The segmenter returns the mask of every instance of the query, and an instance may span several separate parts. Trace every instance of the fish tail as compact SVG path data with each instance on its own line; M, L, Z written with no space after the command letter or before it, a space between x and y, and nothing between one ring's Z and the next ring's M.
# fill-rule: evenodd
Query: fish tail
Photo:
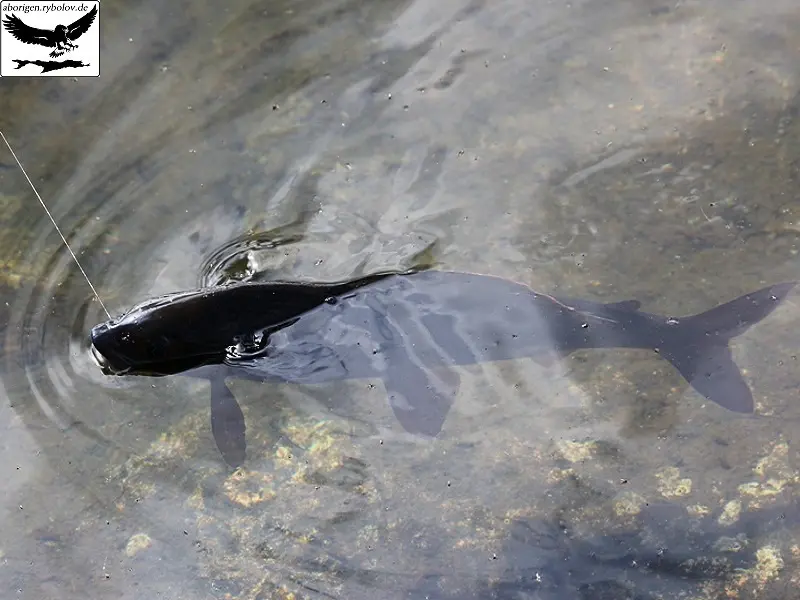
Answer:
M681 328L664 336L666 343L659 351L702 396L732 411L742 413L752 413L754 408L752 393L739 368L733 360L729 340L743 333L770 314L790 292L797 282L789 282L774 285L746 295L697 315L681 319L668 320L666 327Z

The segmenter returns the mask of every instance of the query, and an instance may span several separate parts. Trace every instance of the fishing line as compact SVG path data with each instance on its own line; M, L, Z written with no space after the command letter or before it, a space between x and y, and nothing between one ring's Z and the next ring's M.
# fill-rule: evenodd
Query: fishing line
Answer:
M69 245L66 239L46 205L17 157L1 130L0 135L8 148L19 167L55 228L88 284L102 308L110 320L113 319L98 293L80 263L77 257Z

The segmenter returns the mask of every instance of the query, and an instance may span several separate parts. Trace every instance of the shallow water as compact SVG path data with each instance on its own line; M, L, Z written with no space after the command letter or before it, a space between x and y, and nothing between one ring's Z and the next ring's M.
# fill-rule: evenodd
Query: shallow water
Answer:
M650 313L693 314L773 282L799 279L800 78L800 16L790 0L674 3L590 0L566 3L419 1L339 2L207 3L103 3L101 76L98 80L16 79L2 81L0 124L112 314L150 296L253 272L262 278L333 280L422 260L442 268L504 276L548 292L603 301L637 298ZM7 151L0 153L0 281L3 334L2 404L0 586L19 598L521 598L756 597L786 599L798 574L797 423L800 418L796 333L798 295L733 343L757 401L756 417L736 415L701 400L664 361L644 351L579 352L549 369L527 360L458 369L462 387L440 437L430 442L399 430L380 386L368 381L303 387L231 381L248 420L248 464L232 475L216 452L208 421L208 384L183 378L104 378L85 352L88 329L106 318Z

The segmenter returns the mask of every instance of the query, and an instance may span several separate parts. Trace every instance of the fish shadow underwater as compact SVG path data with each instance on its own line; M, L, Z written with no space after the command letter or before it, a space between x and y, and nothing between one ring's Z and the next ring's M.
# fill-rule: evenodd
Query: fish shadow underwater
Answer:
M739 521L730 525L720 525L718 514L691 518L679 504L653 503L643 507L630 527L614 532L580 534L562 519L514 519L504 534L505 540L496 555L503 565L492 577L462 575L458 576L433 574L422 577L405 597L415 600L653 600L668 598L717 598L750 597L746 592L764 575L751 572L757 567L763 542L775 533L796 525L798 520L797 504L742 513ZM461 589L453 590L454 578Z
M168 295L144 301L119 318L95 326L90 333L91 353L105 374L120 376L165 376L179 374L206 379L211 382L211 422L214 439L225 461L233 468L243 463L246 452L245 425L243 411L225 383L227 376L266 382L316 384L349 379L382 379L394 414L406 432L427 436L438 435L459 388L459 376L449 367L529 357L545 366L580 349L621 348L651 349L669 362L701 396L737 413L753 413L753 395L732 357L729 341L769 315L787 296L798 282L776 283L696 315L676 318L642 312L639 300L605 303L547 295L510 280L478 274L429 270L383 273L334 284L282 282L242 283Z

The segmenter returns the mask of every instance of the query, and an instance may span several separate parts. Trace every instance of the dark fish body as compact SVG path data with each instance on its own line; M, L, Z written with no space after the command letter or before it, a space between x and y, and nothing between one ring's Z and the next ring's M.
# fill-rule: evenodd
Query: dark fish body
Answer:
M457 272L424 271L411 273L383 274L334 285L295 283L246 283L174 295L142 304L118 320L94 327L91 334L94 354L107 373L165 375L183 372L212 379L212 426L219 447L228 462L235 465L244 459L244 423L240 408L224 384L226 374L265 381L319 383L354 378L380 378L384 382L394 414L407 431L432 436L438 434L458 389L458 375L444 367L529 357L544 363L583 348L640 348L653 350L669 361L702 396L738 413L753 412L753 396L731 356L728 341L768 315L796 284L778 284L741 297L699 315L673 318L642 312L635 300L607 304L540 294L521 284L495 277Z

